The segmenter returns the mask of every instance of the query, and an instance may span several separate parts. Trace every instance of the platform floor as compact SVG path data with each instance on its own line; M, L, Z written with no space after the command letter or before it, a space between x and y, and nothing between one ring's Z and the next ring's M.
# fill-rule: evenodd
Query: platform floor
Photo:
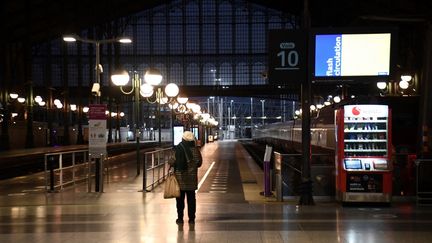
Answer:
M235 141L219 141L205 145L202 149L204 163L199 172L199 178L202 183L197 194L197 215L195 227L186 223L181 229L175 223L176 216L175 199L163 199L161 186L148 193L137 192L142 188L142 176L135 177L135 163L120 168L110 175L110 183L104 186L104 193L87 193L85 185L73 187L57 193L45 193L39 190L28 189L11 193L3 180L0 195L0 242L35 242L39 243L54 242L77 242L81 243L94 242L144 242L148 243L177 242L233 242L237 243L282 242L432 242L432 207L419 207L412 203L394 203L389 207L342 207L337 202L317 201L315 206L296 206L296 200L280 203L271 198L265 198L260 195L263 174L239 143Z

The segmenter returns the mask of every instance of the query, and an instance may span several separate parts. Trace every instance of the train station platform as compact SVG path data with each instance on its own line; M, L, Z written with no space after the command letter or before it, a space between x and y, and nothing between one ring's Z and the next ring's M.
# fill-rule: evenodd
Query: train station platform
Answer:
M46 193L37 181L41 176L34 176L34 186L15 192L13 186L26 178L16 178L0 181L0 242L62 242L67 243L78 242L82 243L93 242L144 242L148 243L171 242L245 242L249 243L262 242L432 242L432 207L421 207L411 203L399 202L386 207L371 206L351 207L343 207L334 201L317 201L315 206L296 206L297 200L278 202L272 197L265 198L259 194L263 189L263 173L239 142L232 140L209 143L202 147L204 162L199 171L199 188L197 192L197 213L195 225L184 224L182 228L175 224L176 216L175 199L163 199L163 185L156 187L152 192L139 192L142 188L142 176L136 176L135 164L131 162L117 168L109 174L109 183L104 184L104 193L87 192L86 184L79 184L55 193Z

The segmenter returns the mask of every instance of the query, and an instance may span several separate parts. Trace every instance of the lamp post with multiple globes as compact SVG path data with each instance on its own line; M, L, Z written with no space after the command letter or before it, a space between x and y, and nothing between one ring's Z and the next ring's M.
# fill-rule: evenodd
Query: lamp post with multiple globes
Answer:
M174 83L170 83L166 85L163 92L161 87L157 86L162 82L162 75L157 69L151 68L145 72L144 79L144 84L139 76L138 72L133 72L132 83L132 88L128 91L126 91L122 88L129 83L130 77L128 72L124 70L119 70L113 73L111 77L112 82L117 86L119 86L122 93L128 95L134 93L135 130L136 147L137 167L137 175L140 175L140 125L139 127L140 119L140 95L145 98L148 102L153 103L158 102L158 108L165 100L167 101L177 96L179 92L178 86ZM146 166L144 162L143 174L145 182L146 172ZM151 100L154 95L155 99ZM155 92L155 87L157 88ZM160 134L160 127L159 132Z

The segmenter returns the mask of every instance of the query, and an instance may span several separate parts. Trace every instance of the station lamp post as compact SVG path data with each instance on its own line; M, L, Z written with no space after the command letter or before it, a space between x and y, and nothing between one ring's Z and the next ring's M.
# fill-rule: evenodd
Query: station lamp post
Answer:
M97 40L82 38L76 35L64 35L62 39L66 42L74 42L79 41L81 42L95 45L96 51L95 77L96 81L93 83L91 91L96 97L96 104L100 104L100 100L101 92L100 93L101 84L100 80L103 70L102 66L100 62L100 45L103 44L116 43L114 42L125 43L132 43L132 40L130 38L120 37L108 39ZM96 156L96 170L95 174L96 174L95 178L96 182L95 187L96 192L103 191L103 189L100 190L99 186L103 187L103 182L101 170L101 165L100 157ZM106 151L106 144L104 149Z
M113 73L111 77L112 82L117 86L119 86L122 93L128 95L134 93L134 99L135 105L134 109L135 117L135 130L136 146L137 168L137 175L141 174L140 173L140 127L139 125L140 121L139 117L140 111L139 107L140 103L140 95L146 98L148 102L153 103L157 102L161 104L165 98L164 93L167 97L166 100L174 97L178 95L179 89L177 85L173 83L167 84L165 87L165 92L162 91L161 87L157 87L156 92L155 91L155 86L159 85L162 80L162 75L157 69L151 68L145 72L144 79L145 82L143 84L137 72L133 72L132 83L132 87L130 91L126 91L122 88L129 83L130 77L128 72L124 70L119 70ZM144 163L143 171L144 181L145 183L146 171L146 164ZM155 101L150 100L155 92ZM159 129L159 137L160 135L160 127ZM144 185L143 191L145 191L145 187Z

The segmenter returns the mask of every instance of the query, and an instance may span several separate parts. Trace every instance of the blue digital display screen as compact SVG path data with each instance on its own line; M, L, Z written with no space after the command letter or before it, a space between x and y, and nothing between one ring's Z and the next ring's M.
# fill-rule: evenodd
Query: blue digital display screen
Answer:
M362 169L362 165L361 160L355 159L346 159L344 160L345 168L348 169Z

